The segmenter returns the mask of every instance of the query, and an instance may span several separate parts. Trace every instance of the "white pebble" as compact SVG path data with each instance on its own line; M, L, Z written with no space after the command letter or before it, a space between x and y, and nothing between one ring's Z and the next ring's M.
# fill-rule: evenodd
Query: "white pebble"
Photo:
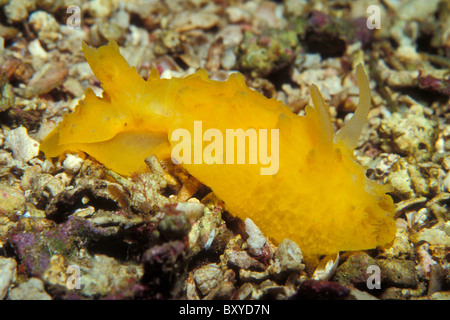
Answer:
M244 221L245 225L245 230L249 238L247 239L247 243L249 247L249 251L252 255L257 256L261 255L263 249L266 243L266 238L264 235L256 225L251 219L248 218Z
M8 289L15 274L17 264L15 260L11 258L8 258L0 257L0 300L4 299L8 291Z
M74 154L68 154L67 153L66 158L63 162L63 166L68 170L73 173L74 173L78 172L81 168L82 164L84 160L79 157L78 155Z
M195 202L178 202L177 205L176 210L183 212L189 220L193 222L199 219L202 215L205 207L203 204Z
M47 52L44 50L39 40L40 39L31 40L28 46L28 50L33 57L38 57L44 59L46 59L48 56Z
M27 162L39 154L39 143L33 139L28 136L26 127L19 127L6 133L5 147L11 150L15 159L23 162Z

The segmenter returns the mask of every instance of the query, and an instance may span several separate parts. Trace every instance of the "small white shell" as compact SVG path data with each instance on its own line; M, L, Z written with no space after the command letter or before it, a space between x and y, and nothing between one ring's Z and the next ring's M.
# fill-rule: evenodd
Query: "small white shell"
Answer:
M312 277L313 280L324 280L326 281L330 279L334 274L338 265L339 261L339 253L335 254L326 256L321 260Z

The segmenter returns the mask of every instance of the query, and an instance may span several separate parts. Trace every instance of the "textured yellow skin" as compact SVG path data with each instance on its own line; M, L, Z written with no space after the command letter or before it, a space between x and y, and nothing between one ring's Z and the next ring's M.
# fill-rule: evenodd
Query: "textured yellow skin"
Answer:
M334 135L325 105L316 86L311 87L314 107L308 107L304 117L293 114L290 109L274 99L268 99L247 87L241 74L232 74L227 82L211 81L203 70L184 78L163 80L154 69L148 80L143 80L121 55L115 42L95 50L83 44L83 52L95 75L102 84L104 91L103 98L96 97L88 88L85 98L72 114L66 115L60 125L41 143L41 150L49 157L55 157L67 151L82 150L117 172L126 175L146 170L144 159L153 153L162 158L170 157L171 147L176 143L169 140L172 132L178 128L193 130L194 121L202 121L203 131L209 128L226 129L279 129L279 169L276 175L261 175L259 164L182 164L191 174L214 191L225 203L228 210L242 219L251 218L263 232L278 243L287 237L295 241L306 255L335 253L341 251L370 249L389 244L394 238L395 232L393 200L386 193L389 189L368 179L363 168L354 159L353 150L370 106L370 91L362 67L357 72L362 101L351 121L338 135Z

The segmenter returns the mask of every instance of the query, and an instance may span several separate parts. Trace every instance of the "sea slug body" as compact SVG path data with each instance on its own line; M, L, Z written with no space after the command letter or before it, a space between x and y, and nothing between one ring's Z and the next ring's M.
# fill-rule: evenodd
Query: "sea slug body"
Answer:
M90 88L73 113L66 116L41 144L41 149L48 158L59 156L67 151L83 150L111 169L124 175L146 170L144 159L153 153L160 158L170 158L179 163L192 175L209 187L225 202L227 210L242 219L249 218L268 236L278 243L287 238L296 241L305 254L331 254L341 251L370 249L389 244L395 237L394 205L386 187L368 179L364 168L355 161L353 152L370 108L370 90L362 65L358 66L356 71L360 95L358 107L350 121L337 134L333 132L326 105L315 85L311 87L313 106L306 107L306 116L298 116L279 101L267 98L247 87L241 73L231 74L226 82L209 80L204 69L184 78L160 79L158 72L154 69L147 80L143 80L120 54L117 44L112 40L108 45L95 49L83 44L84 55L104 90L102 97L97 97ZM244 154L239 152L239 142L247 148Z

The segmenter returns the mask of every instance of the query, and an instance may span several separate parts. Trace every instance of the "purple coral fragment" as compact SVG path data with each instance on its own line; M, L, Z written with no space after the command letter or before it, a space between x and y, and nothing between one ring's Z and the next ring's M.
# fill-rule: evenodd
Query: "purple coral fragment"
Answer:
M311 280L307 280L302 282L294 298L294 299L311 300L331 300L344 299L349 295L350 291L348 288L335 282L327 281Z

